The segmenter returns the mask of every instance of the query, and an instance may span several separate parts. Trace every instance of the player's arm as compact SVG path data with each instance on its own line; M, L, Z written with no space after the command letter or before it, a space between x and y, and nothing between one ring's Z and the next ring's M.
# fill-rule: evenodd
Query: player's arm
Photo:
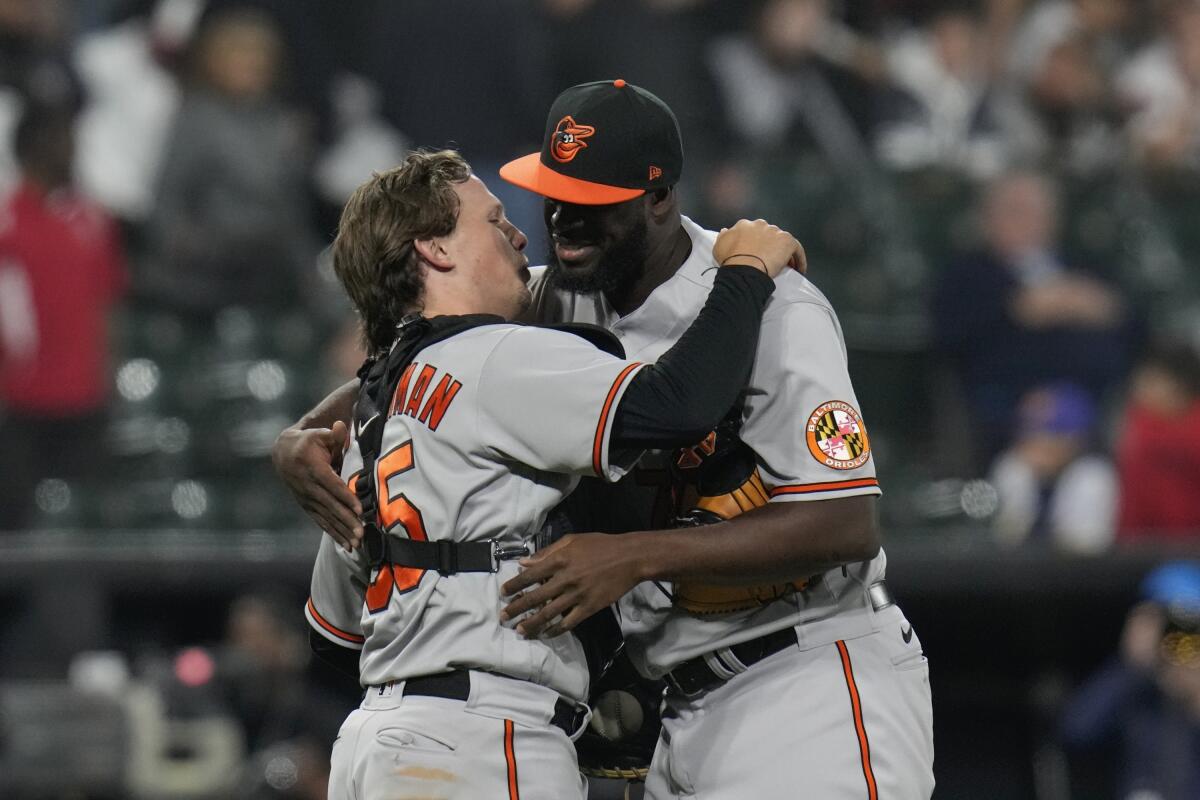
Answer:
M714 246L714 258L721 266L706 304L684 334L657 362L638 371L616 409L611 437L613 450L636 451L677 447L695 443L711 431L736 400L746 383L755 356L763 309L775 286L761 274L773 279L789 266L802 260L803 249L791 235L762 220L741 220L731 228L723 230Z
M342 455L348 442L349 429L359 385L357 378L339 387L293 425L285 429L278 437L272 449L272 460L277 473L312 520L345 548L356 547L361 540L360 504L338 473Z
M873 559L881 549L875 495L809 502L770 503L723 522L686 529L634 533L627 544L636 554L631 560L636 583L644 580L695 581L711 584L748 585L782 582L821 573L846 564Z
M525 636L556 635L570 629L600 609L609 606L637 584L645 580L674 581L689 580L711 584L748 585L784 582L875 557L880 548L875 496L809 502L772 503L725 522L680 530L635 532L618 536L602 534L570 535L522 562L526 569L503 586L505 595L520 595L501 613L504 619L515 618L532 609L544 607L517 627ZM564 618L556 625L550 624L560 615Z
M763 221L742 221L721 236L726 249L714 248L714 253L723 260L706 303L681 339L653 365L617 359L571 335L534 328L514 328L505 332L492 349L480 373L478 395L488 400L478 406L476 424L480 443L490 457L547 472L596 476L616 481L647 447L676 446L698 440L724 416L739 394L752 364L762 316L775 287L773 279L799 251L799 243L789 234Z
M309 597L304 609L304 614L309 626L310 647L316 656L341 672L358 679L360 654L365 640L360 619L370 568L363 551L348 552L338 547L330 537L322 537L313 568Z

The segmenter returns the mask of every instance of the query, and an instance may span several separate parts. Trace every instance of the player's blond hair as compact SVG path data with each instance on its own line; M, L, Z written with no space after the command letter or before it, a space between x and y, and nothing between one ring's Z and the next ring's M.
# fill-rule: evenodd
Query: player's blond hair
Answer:
M456 151L414 151L399 167L377 174L359 187L345 204L332 252L335 273L361 316L365 341L370 352L387 350L395 338L395 328L405 315L422 309L423 281L419 258L412 243L416 240L451 234L456 226L460 203L453 186L468 181L472 170Z

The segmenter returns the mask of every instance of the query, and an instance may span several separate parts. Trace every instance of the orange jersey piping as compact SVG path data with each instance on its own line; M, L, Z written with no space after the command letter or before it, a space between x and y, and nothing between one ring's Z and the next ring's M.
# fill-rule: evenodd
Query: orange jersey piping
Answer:
M330 623L317 611L311 597L307 601L307 608L312 619L323 629L338 638L354 644L363 644L366 639L362 636L343 631Z
M626 378L632 371L641 366L640 362L634 362L626 367L617 377L614 381L605 400L595 434L593 448L593 470L597 476L603 477L603 470L602 455L604 440L604 435L613 407L615 399Z
M769 492L771 497L790 494L804 494L835 491L844 491L862 488L878 488L878 478L862 478L849 480L807 484L784 485L775 487Z

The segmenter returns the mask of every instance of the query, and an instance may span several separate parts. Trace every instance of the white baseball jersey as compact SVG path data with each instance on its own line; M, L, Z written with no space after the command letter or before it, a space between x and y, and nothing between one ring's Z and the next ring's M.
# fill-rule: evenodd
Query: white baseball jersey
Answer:
M385 425L376 472L382 527L395 537L463 542L498 539L507 544L531 543L550 512L586 474L610 481L620 478L638 454L614 454L608 449L615 408L640 366L608 355L573 334L509 324L476 327L424 348L399 381L385 418L368 423ZM517 561L503 561L498 573L462 573L446 576L417 569L370 570L362 548L348 553L324 536L314 569L306 618L319 633L342 647L361 648L361 682L367 687L460 668L487 671L531 681L578 702L586 698L588 676L582 649L574 636L527 640L498 620L505 601L499 587L518 572ZM346 455L342 475L350 482L363 465L356 442Z
M800 273L790 271L780 277L764 314L754 367L748 385L741 438L756 452L762 477L773 502L811 501L879 493L868 436L848 374L845 346L836 314L822 293ZM695 656L795 625L802 649L868 633L875 627L864 589L884 576L886 560L882 551L875 559L823 574L804 592L791 595L760 608L718 617L697 617L672 605L669 585L641 584L619 602L619 617L631 657L645 673L655 678ZM639 308L620 318L601 294L576 294L546 286L543 269L534 269L534 312L540 322L586 322L606 327L620 339L629 359L652 363L675 343L704 305L715 275L712 247L717 235L684 218L682 224L692 241L691 254L675 275L656 288ZM656 483L649 453L634 472L615 486L584 486L566 507L575 529L619 532L663 526L650 512Z

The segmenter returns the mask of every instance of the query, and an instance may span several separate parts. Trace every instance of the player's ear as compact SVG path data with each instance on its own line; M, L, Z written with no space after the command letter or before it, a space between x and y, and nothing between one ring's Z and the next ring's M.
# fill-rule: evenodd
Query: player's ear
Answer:
M667 221L677 212L678 206L677 192L673 186L650 191L645 195L648 213L655 221Z
M423 260L433 268L443 271L449 271L454 265L449 253L445 246L445 240L441 237L430 237L432 238L414 240L413 244L414 248Z

